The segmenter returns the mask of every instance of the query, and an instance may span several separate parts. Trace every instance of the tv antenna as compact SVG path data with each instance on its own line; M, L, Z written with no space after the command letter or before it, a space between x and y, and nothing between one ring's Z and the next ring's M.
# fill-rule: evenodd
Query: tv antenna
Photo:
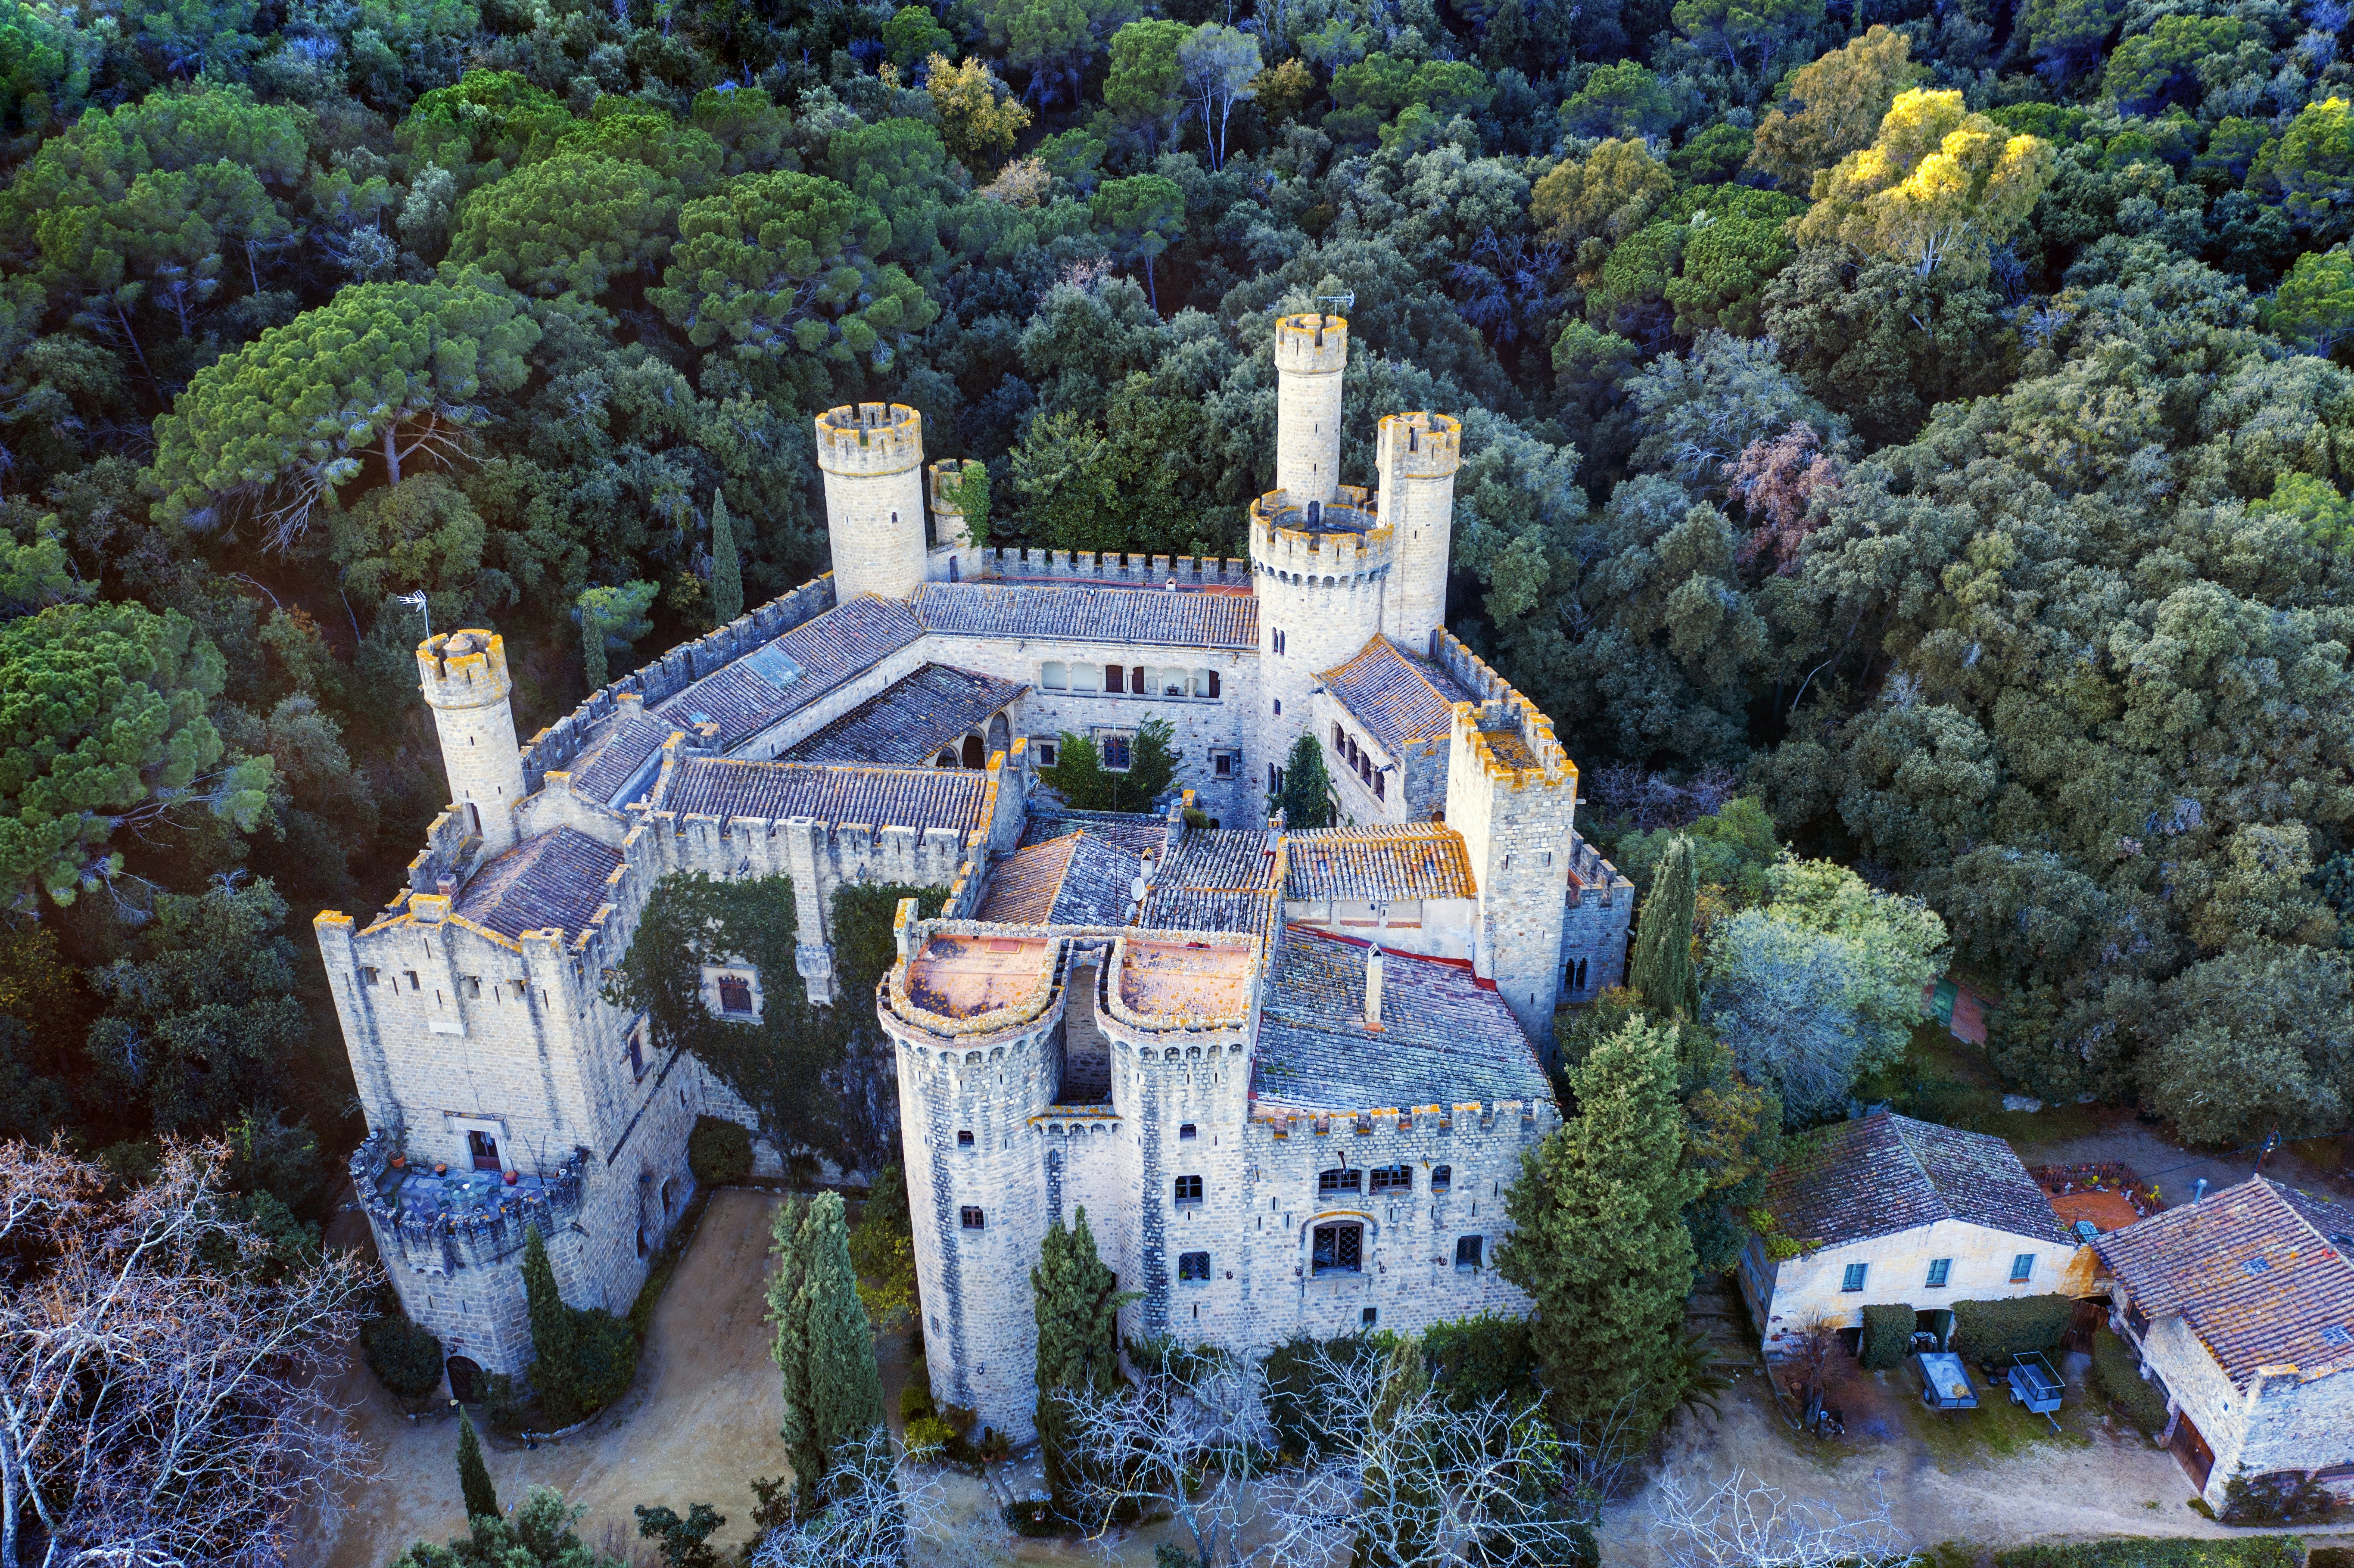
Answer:
M395 601L410 605L418 609L424 620L426 640L430 641L431 636L427 593L421 589L408 594L391 596Z
M1319 296L1314 298L1312 302L1318 305L1336 305L1340 311L1344 312L1353 308L1355 294L1352 291L1346 293L1331 296Z

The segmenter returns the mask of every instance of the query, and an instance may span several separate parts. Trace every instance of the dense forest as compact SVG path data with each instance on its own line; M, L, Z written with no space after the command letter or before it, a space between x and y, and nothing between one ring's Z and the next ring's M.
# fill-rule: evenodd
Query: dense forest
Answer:
M2354 1095L2348 947L2354 795L2354 78L2341 0L10 0L0 20L0 871L15 889L0 943L0 1127L139 1167L159 1135L235 1128L249 1198L291 1224L357 1124L303 922L319 906L376 907L444 795L409 653L424 625L495 624L516 654L525 733L641 659L825 567L808 419L833 403L888 397L922 409L930 453L986 462L995 544L1239 554L1244 506L1272 477L1271 314L1346 301L1350 477L1369 478L1375 419L1422 407L1465 418L1451 623L1554 716L1584 771L1589 833L1638 863L1655 830L1693 821L1735 891L1786 843L1936 911L1958 968L1998 999L1991 1060L2023 1092L2139 1101L2204 1141L2337 1130Z

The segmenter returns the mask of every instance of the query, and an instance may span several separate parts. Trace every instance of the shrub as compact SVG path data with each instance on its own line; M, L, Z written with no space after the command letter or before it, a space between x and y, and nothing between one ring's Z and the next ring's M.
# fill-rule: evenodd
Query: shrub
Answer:
M2304 1556L2302 1543L2293 1537L2274 1535L2218 1540L2120 1538L2094 1542L2028 1545L1998 1552L1993 1559L1998 1568L2297 1568Z
M1274 1347L1262 1362L1267 1383L1266 1408L1282 1450L1294 1455L1305 1455L1326 1445L1330 1436L1323 1422L1325 1405L1312 1364L1320 1349L1336 1365L1348 1366L1367 1356L1386 1358L1395 1342L1388 1333L1342 1336L1324 1340L1300 1334Z
M906 1428L906 1446L911 1457L928 1459L944 1451L956 1438L956 1433L948 1422L936 1415L921 1414L907 1421Z
M1868 1305L1863 1308L1859 1352L1859 1365L1867 1370L1890 1370L1900 1366L1909 1350L1916 1319L1914 1308L1908 1304Z
M1433 1324L1422 1335L1421 1343L1434 1381L1445 1389L1449 1404L1464 1409L1482 1404L1500 1395L1515 1409L1537 1403L1542 1396L1528 1322L1489 1313Z
M2283 1471L2249 1478L2235 1477L2228 1481L2221 1521L2237 1525L2318 1523L2330 1520L2340 1508L2329 1489L2303 1472Z
M2139 1374L2137 1358L2130 1343L2105 1327L2096 1335L2092 1354L2093 1374L2096 1385L2143 1434L2153 1436L2162 1428L2167 1418L2166 1401L2154 1385Z
M2049 1351L2058 1346L2069 1328L2074 1308L2071 1298L2055 1294L1993 1301L1961 1301L1956 1303L1952 1348L1968 1361L2007 1362L2016 1354Z
M2314 1546L2306 1558L2306 1568L2354 1568L2354 1546Z
M428 1330L404 1316L395 1315L370 1319L362 1330L366 1361L389 1393L402 1399L419 1399L434 1393L443 1375L442 1347Z
M1063 1533L1065 1526L1050 1500L1033 1499L1006 1504L1002 1513L1005 1522L1016 1534L1032 1539L1050 1538Z
M705 1187L739 1183L750 1174L753 1163L751 1131L737 1123L707 1116L698 1117L688 1141L688 1162L697 1183Z
M625 1391L633 1376L641 1346L627 1319L599 1309L577 1309L574 1321L574 1357L571 1371L571 1393L578 1406L576 1421L603 1408Z

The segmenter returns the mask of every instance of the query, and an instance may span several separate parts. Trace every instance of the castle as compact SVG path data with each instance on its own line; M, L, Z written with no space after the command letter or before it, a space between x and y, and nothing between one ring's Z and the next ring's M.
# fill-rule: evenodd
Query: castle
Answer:
M1541 1061L1555 1008L1621 980L1633 889L1574 829L1577 773L1548 720L1443 627L1459 421L1419 411L1381 419L1374 487L1339 483L1346 320L1308 313L1277 322L1278 487L1250 507L1248 561L981 549L951 502L960 461L924 466L919 414L898 404L835 408L814 421L834 570L624 678L519 746L502 640L480 630L429 637L417 652L452 798L388 906L364 921L330 910L315 925L370 1131L351 1164L358 1196L407 1311L444 1341L454 1391L532 1358L518 1266L526 1225L541 1230L567 1301L625 1311L693 1190L684 1146L698 1115L753 1119L728 1086L604 994L655 885L673 872L790 880L799 938L790 975L737 961L705 967L701 994L718 1016L757 1020L768 993L799 984L811 1001L875 1010L895 1058L932 1392L1018 1438L1032 1430L1035 1334L1027 1277L1047 1225L1083 1208L1124 1291L1121 1330L1236 1346L1526 1308L1493 1268L1506 1186L1558 1117ZM1139 725L1158 716L1174 727L1182 769L1164 811L1130 815L1064 810L1035 782L1065 733L1095 736L1107 767L1124 768ZM893 963L875 996L840 994L832 895L862 883L944 889L936 917L900 903ZM1325 747L1341 827L1291 831L1265 806L1303 731Z

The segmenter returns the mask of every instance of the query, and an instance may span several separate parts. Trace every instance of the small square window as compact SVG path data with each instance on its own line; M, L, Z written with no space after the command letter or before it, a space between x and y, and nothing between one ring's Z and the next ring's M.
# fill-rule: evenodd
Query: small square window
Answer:
M1363 1171L1355 1169L1327 1170L1319 1174L1319 1197L1331 1197L1345 1193L1357 1194L1363 1191Z
M2261 1275L2270 1271L2271 1266L2268 1259L2260 1256L2247 1260L2243 1266L2244 1272L2252 1276ZM2018 1264L2014 1263L2014 1278L2021 1277L2017 1272Z
M1053 741L1038 741L1033 748L1039 766L1049 768L1057 766L1057 743Z
M1319 1277L1333 1274L1355 1274L1362 1271L1363 1227L1353 1223L1314 1226L1311 1235L1312 1273Z
M421 991L421 983L418 972L413 970L405 971L412 992Z
M1099 737L1099 755L1102 767L1108 771L1124 772L1131 767L1131 737L1125 734L1105 734Z
M973 1132L968 1129L960 1129L957 1135L958 1147L961 1149L970 1149L975 1147L975 1138Z
M960 1208L960 1221L962 1228L968 1230L980 1230L984 1228L984 1218L983 1210L977 1206L967 1205Z
M1195 1174L1179 1175L1174 1181L1174 1199L1179 1205L1198 1204L1204 1201L1204 1183L1202 1176Z
M1930 1261L1925 1283L1927 1287L1934 1288L1945 1287L1948 1282L1952 1260L1948 1258L1940 1258Z
M1363 1325L1369 1328L1376 1325L1378 1320L1378 1308L1368 1307L1363 1309L1361 1319Z
M751 988L748 978L741 975L727 974L718 977L717 987L722 1012L730 1014L749 1015L753 1010Z
M1179 1264L1179 1278L1181 1282L1206 1282L1210 1277L1210 1254L1204 1251L1182 1253Z
M1455 1266L1458 1272L1471 1272L1479 1269L1483 1260L1483 1237L1476 1234L1459 1237L1456 1246Z
M376 987L379 981L378 970L372 967L363 967L360 970L363 983L369 987Z
M1433 1168L1428 1187L1433 1193L1447 1193L1451 1188L1451 1165L1441 1164Z
M1212 753L1214 777L1225 779L1233 777L1235 758L1231 753Z
M1412 1188L1412 1171L1410 1167L1402 1164L1375 1169L1371 1171L1371 1192L1375 1194L1396 1192L1410 1192Z
M1197 1130L1195 1123L1180 1124L1179 1136L1181 1139L1194 1139L1197 1136Z
M1865 1289L1868 1264L1859 1263L1845 1266L1841 1288L1842 1292L1860 1292Z
M2024 1283L2031 1279L2035 1261L2035 1254L2022 1254L2014 1255L2009 1278L2011 1283Z

